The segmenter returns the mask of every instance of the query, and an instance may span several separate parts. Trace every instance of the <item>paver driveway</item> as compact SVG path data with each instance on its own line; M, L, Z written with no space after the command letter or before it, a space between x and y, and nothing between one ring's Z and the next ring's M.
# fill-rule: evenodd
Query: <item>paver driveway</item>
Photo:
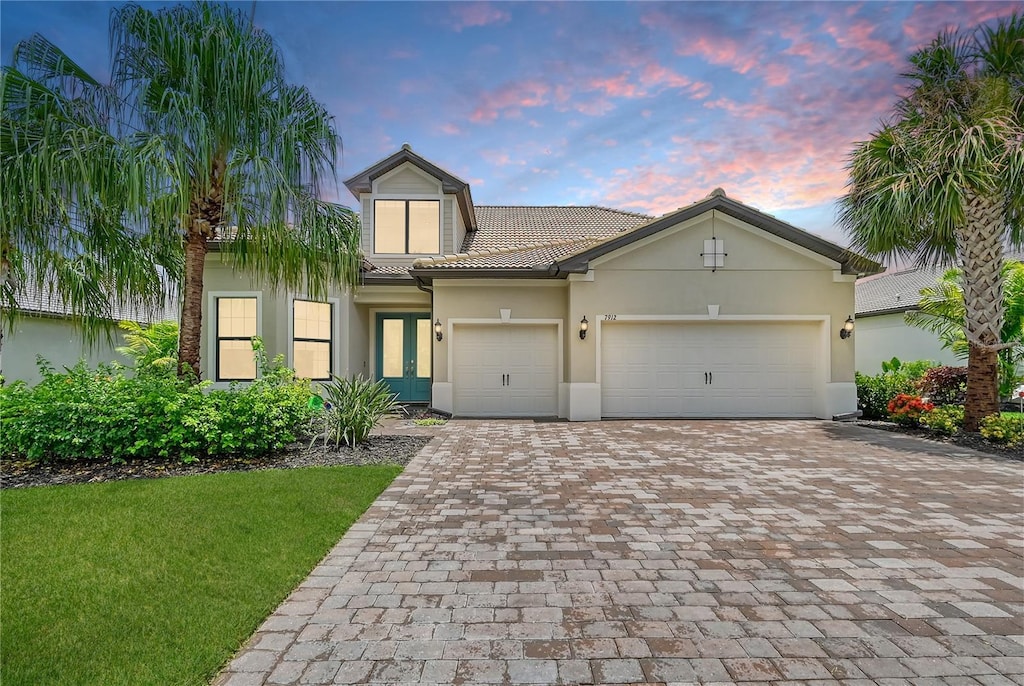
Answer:
M217 683L559 683L826 682L914 684L1024 684L1023 464L855 426L810 421L541 423L496 421L452 421L445 427L281 607L267 620Z

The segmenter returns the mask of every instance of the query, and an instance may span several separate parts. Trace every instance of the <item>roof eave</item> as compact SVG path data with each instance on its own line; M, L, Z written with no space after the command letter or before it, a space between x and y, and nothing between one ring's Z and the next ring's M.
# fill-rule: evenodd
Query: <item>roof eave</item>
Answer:
M430 284L433 280L450 278L459 279L551 279L566 278L567 273L553 268L555 264L542 266L511 268L412 268L409 273L415 278Z

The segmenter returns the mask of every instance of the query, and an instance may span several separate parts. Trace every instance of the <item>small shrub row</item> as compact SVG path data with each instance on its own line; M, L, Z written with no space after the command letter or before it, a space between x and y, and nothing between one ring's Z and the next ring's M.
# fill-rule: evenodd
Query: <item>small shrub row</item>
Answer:
M307 405L312 393L309 382L297 380L278 360L264 368L263 376L253 383L228 390L209 390L209 381L194 386L177 378L173 373L127 376L120 365L102 365L92 370L83 362L61 374L41 365L43 380L31 388L20 382L0 389L0 454L37 460L64 459L90 459L119 461L135 458L162 458L189 461L202 457L237 453L254 456L278 450L297 440L306 430L313 410Z
M888 404L899 394L914 395L918 392L918 382L934 364L930 361L902 362L895 357L891 361L882 363L883 373L873 376L865 375L858 372L855 377L858 399L858 405L864 419L889 419Z
M997 443L1004 444L1010 447L1024 447L1024 417L1017 415L1010 416L997 414L984 418L979 428L981 435L988 440Z
M934 410L934 405L923 400L918 396L907 394L899 394L888 403L887 408L890 419L901 425L908 426L918 426L922 416Z
M962 429L964 414L963 406L953 405L937 407L920 417L920 425L935 432L947 435L954 435Z

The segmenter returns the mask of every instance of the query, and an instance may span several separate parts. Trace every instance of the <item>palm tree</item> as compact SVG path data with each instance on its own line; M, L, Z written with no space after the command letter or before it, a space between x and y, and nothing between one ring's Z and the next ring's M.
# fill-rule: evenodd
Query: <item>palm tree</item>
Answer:
M949 269L934 284L921 290L918 309L905 314L906 323L937 335L944 346L963 359L969 356L969 346L964 332L965 308L960 269ZM1001 397L1009 396L1017 381L1019 370L1024 362L1024 263L1016 260L1007 260L1002 269L1003 321L1000 336L1000 342L1011 345L998 352L999 379L999 393Z
M11 329L19 313L19 297L34 289L70 311L90 343L113 322L114 305L133 304L151 310L162 305L165 285L160 267L174 268L174 256L162 253L147 237L127 227L139 217L140 198L131 196L136 190L119 182L127 170L116 123L109 120L111 90L90 77L58 49L36 38L18 45L14 67L3 67L0 77L0 186L5 194L0 209L0 328Z
M255 28L242 12L220 5L199 3L152 11L131 3L111 11L112 78L97 106L102 118L92 128L109 132L118 166L108 179L92 175L92 147L72 152L90 162L74 181L118 220L128 234L143 236L147 244L179 259L182 301L178 366L180 375L199 378L204 266L211 243L218 240L235 267L261 279L267 288L303 289L313 297L324 296L330 284L356 285L360 268L358 219L350 209L322 200L323 182L334 177L339 140L330 115L306 88L286 83L281 55L270 36ZM22 64L46 74L59 50L40 36L18 48ZM88 76L66 67L57 74L62 94L82 86ZM117 184L119 203L109 208L95 189Z
M998 411L998 351L1009 345L1001 342L1003 307L1001 271L1006 245L1020 247L1024 236L1024 20L1015 15L998 22L995 27L981 27L970 33L942 33L928 46L910 55L909 93L897 103L893 116L869 141L858 143L850 156L848 193L840 199L840 221L851 237L852 246L874 256L907 258L922 264L957 264L961 267L965 309L965 334L969 347L965 430L976 431L981 418Z

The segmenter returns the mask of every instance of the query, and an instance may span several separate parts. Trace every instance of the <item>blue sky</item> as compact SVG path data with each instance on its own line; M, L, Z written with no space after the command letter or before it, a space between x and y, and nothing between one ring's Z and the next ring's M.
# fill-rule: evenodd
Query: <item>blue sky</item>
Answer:
M691 2L668 3L528 2L263 2L256 2L256 23L274 37L283 53L290 81L303 83L333 112L345 146L338 179L346 178L408 143L419 153L470 182L476 204L596 204L658 215L700 199L720 185L729 195L839 243L848 242L835 226L835 202L846 182L844 163L853 143L872 134L899 94L907 54L948 27L975 25L1024 10L1022 2L899 3ZM53 40L95 76L109 72L108 25L111 2L0 2L0 50L7 65L16 42L38 31ZM334 199L355 204L342 186ZM236 4L248 13L250 2Z

